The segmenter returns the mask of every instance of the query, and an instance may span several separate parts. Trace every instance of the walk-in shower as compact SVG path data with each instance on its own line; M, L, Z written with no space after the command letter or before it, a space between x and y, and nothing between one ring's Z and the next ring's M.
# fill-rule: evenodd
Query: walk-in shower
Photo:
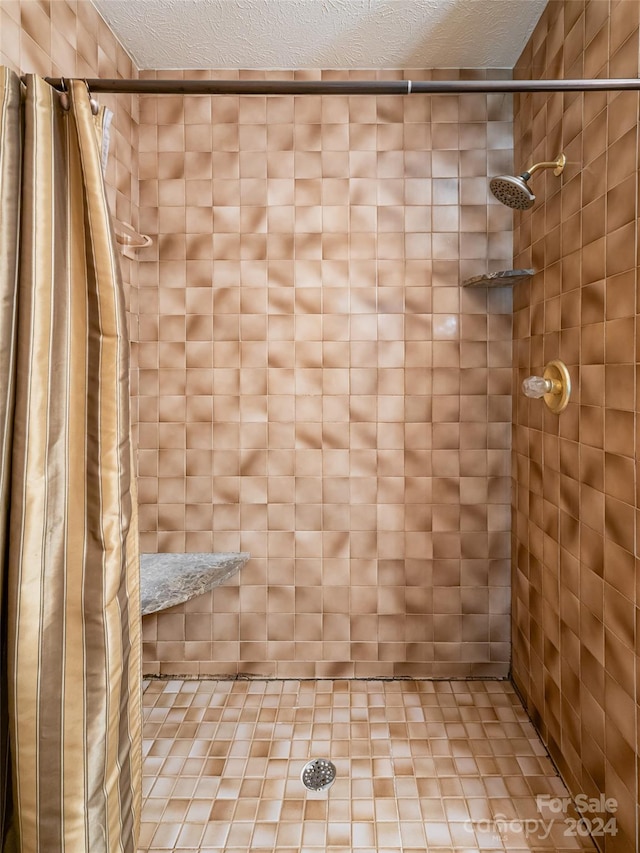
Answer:
M104 225L108 204L119 221L105 230L108 273L122 272L121 331L133 344L117 363L131 366L130 407L140 523L142 626L134 617L136 576L129 588L129 643L142 633L144 763L123 761L137 727L139 654L128 655L130 710L127 720L117 677L85 703L71 699L76 669L87 684L95 672L95 624L109 617L109 601L24 614L44 637L64 629L63 657L51 643L20 672L16 690L37 674L39 718L16 712L21 768L31 755L43 772L16 773L16 833L39 821L38 850L77 842L76 816L88 827L83 853L105 846L131 853L417 853L421 851L594 851L589 831L606 853L634 851L638 844L637 586L636 402L639 38L640 1L512 0L510 14L483 0L469 20L465 0L414 0L395 28L388 26L390 0L343 4L322 0L277 1L265 26L259 0L243 0L243 15L211 15L206 3L182 4L166 50L168 0L136 23L136 5L94 0L0 2L0 62L17 75L65 74L27 111L19 84L11 87L23 118L12 126L41 165L52 153L43 136L69 142L84 124L82 163L100 177L101 154L87 89L114 112L99 210ZM95 318L96 264L58 280L74 258L57 239L55 279L42 280L46 293L71 295L56 304L56 328L76 310ZM0 215L20 231L19 273L0 263L11 295L48 264L30 270L28 244L45 238L41 223ZM29 448L57 430L83 434L97 398L80 394L67 359L58 359L82 416L30 429ZM28 568L44 585L46 602L80 595L74 579L55 557ZM48 447L49 478L11 478L10 501L47 491L49 518L57 512L56 454ZM92 785L99 751L114 787L108 822ZM368 25L332 27L326 16L360 4ZM89 488L85 517L101 528L107 495ZM76 762L64 726L72 706L87 762ZM109 712L117 748L90 723L113 696ZM436 42L420 24L418 9L438 5ZM20 382L8 446L20 454ZM120 450L107 459L102 441L99 464L124 477ZM107 565L94 562L86 582L101 585ZM88 632L82 655L72 649L77 624ZM82 511L69 520L68 536L83 536ZM47 728L46 743L29 735L30 720ZM28 378L55 392L55 375ZM2 588L12 585L13 539ZM11 300L0 300L0 315L16 319ZM19 171L21 197L29 169L23 154ZM50 300L26 312L38 323ZM494 32L480 33L482 6ZM115 545L118 578L127 554ZM0 108L4 167L6 112ZM198 31L207 54L195 59ZM224 584L208 586L216 568ZM110 365L108 340L100 373ZM49 392L42 405L60 408Z

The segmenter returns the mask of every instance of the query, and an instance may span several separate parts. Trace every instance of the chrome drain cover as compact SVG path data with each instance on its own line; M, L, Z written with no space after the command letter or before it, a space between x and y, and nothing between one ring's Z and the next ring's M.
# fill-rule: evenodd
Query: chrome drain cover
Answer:
M323 791L328 789L334 783L336 776L336 769L334 764L330 761L326 759L315 759L308 762L304 767L301 774L301 779L306 788L312 791Z

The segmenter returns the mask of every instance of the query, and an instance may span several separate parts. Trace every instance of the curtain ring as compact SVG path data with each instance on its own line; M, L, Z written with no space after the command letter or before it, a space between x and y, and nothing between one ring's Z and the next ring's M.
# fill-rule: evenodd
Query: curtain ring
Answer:
M87 91L91 108L91 111L94 116L98 115L100 107L98 101L92 96L88 82L85 77L84 81Z
M61 107L64 111L68 111L70 107L70 101L67 87L66 82L64 77L60 78L62 89L60 93L59 99Z

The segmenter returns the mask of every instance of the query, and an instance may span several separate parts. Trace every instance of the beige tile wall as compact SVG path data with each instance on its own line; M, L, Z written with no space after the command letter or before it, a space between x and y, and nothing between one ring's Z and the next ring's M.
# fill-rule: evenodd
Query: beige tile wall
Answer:
M137 71L131 59L89 0L0 0L0 63L20 74L35 73L44 76L129 78L137 76ZM112 212L119 220L138 226L138 186L137 163L138 141L138 96L118 95L101 95L97 100L114 112L111 128L110 151L106 175L107 190ZM137 335L137 262L122 255L121 265L128 303L131 335L135 342ZM134 343L132 350L132 418L135 430L137 419L137 391L136 348Z
M158 237L157 248L140 255L140 492L143 551L249 550L253 556L237 582L145 621L145 671L159 673L249 673L280 676L505 675L509 659L509 459L511 404L511 292L460 290L461 278L511 265L511 212L488 199L487 176L512 167L512 108L509 96L453 97L141 97L140 194L142 229ZM324 79L348 79L348 72L323 72ZM320 79L320 73L304 72L295 77Z
M596 796L601 792L618 800L618 835L595 839L608 851L638 851L638 642L640 624L637 543L638 494L637 489L637 323L638 93L521 96L516 102L515 132L517 169L565 151L569 162L561 181L549 174L533 177L538 200L532 211L518 216L515 236L517 264L537 269L532 285L519 285L514 296L515 381L540 370L547 360L562 357L569 366L575 389L568 410L558 418L518 393L514 398L513 673L533 717L572 792ZM636 0L584 2L550 2L517 67L517 77L638 77L640 3Z

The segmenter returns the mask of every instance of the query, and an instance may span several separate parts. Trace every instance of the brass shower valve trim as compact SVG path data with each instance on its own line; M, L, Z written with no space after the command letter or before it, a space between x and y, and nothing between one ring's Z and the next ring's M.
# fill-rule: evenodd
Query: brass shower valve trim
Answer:
M530 398L543 398L545 403L552 412L559 414L567 407L571 393L571 378L567 367L561 360L553 360L546 365L542 376L531 376L525 379L522 384L523 393Z

